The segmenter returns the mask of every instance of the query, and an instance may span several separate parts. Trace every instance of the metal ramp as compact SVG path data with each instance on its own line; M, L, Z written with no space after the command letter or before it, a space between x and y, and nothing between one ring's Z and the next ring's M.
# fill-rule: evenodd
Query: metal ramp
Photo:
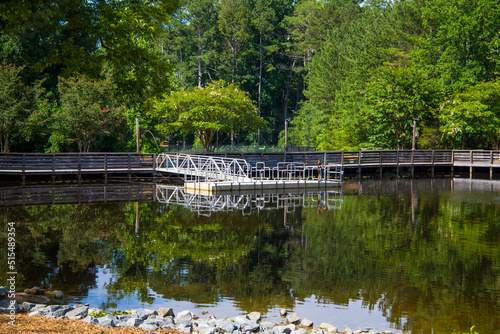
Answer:
M174 174L179 174L184 176L184 182L218 182L222 181L237 182L253 182L251 175L252 169L245 159L237 159L199 155L181 154L168 154L162 153L157 156L156 167L156 171Z

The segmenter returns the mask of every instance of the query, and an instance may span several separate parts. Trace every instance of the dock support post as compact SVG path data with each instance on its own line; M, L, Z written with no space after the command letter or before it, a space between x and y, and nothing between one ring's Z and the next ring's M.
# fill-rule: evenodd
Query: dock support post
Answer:
M383 170L382 165L379 170L379 178L382 179L383 177Z
M474 167L470 166L469 171L469 178L472 179L473 177L472 178L473 174L473 168Z
M490 180L494 179L493 178L493 167L490 166L489 177Z

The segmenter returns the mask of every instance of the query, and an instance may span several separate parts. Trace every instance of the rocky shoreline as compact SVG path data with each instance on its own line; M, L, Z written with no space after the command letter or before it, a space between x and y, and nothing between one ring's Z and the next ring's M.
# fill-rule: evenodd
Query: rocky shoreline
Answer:
M156 310L142 308L109 314L95 308L89 308L89 304L81 305L49 305L42 303L33 303L25 300L20 306L15 299L0 300L0 313L14 314L26 311L29 317L36 316L59 319L75 319L90 324L97 324L104 328L115 327L136 327L146 330L172 329L184 333L215 334L219 333L236 334L330 334L338 333L351 334L394 334L388 330L381 332L374 329L353 330L349 328L339 329L328 323L322 323L316 326L306 318L301 318L295 313L289 313L283 309L279 312L283 320L278 324L264 320L260 312L252 312L248 314L229 318L219 319L205 312L198 315L188 310L183 310L176 314L171 308L160 308Z

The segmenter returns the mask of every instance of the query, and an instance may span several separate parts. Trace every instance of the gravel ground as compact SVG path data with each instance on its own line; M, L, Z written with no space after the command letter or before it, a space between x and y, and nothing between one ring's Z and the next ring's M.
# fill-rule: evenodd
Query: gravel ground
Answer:
M90 325L78 320L58 319L54 319L37 316L30 317L25 314L16 314L15 326L9 325L10 317L6 314L0 314L0 334L37 334L50 333L73 334L83 333L98 334L119 334L142 333L149 333L147 334L157 333L180 334L180 332L176 330L161 329L154 331L149 331L133 327L125 327L103 328L98 325Z

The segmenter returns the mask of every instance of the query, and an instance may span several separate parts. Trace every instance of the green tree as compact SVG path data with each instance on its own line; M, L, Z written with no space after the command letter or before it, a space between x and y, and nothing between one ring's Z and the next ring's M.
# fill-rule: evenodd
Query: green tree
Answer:
M218 25L223 41L220 55L222 59L221 68L229 74L232 85L236 82L238 74L238 67L242 59L243 54L249 50L247 48L250 37L250 27L251 15L247 4L242 0L223 0L218 3L219 20Z
M500 39L498 32L500 25L500 3L495 0L472 0L468 1L454 0L427 0L422 10L423 21L426 32L425 38L415 54L422 66L430 66L433 72L440 77L441 83L446 90L452 93L463 90L466 86L474 84L480 81L489 81L498 75L499 66L498 47Z
M444 134L451 138L455 148L465 149L470 148L500 149L500 79L493 81L485 82L469 87L465 92L457 94L451 99L444 103L440 117L442 124L442 130Z
M163 100L157 102L155 106L157 117L164 120L157 127L165 133L170 133L174 131L179 131L184 134L195 134L207 153L213 150L212 144L215 136L218 132L228 134L232 138L235 133L246 131L253 131L265 127L266 123L257 113L256 107L246 92L242 91L236 86L232 84L227 84L221 80L208 85L203 88L196 88L190 91L173 92Z
M413 140L413 130L414 120L418 118L420 125L433 121L433 107L436 107L434 89L434 82L413 67L399 67L395 68L389 67L382 67L377 70L378 72L368 84L367 93L371 106L367 107L368 133L369 141L374 148L393 149L406 149L411 148Z
M112 138L111 142L122 140L124 120L123 115L124 107L115 100L112 93L114 86L109 75L103 80L93 80L81 75L68 79L60 78L58 87L60 94L61 108L55 116L54 132L51 139L53 144L49 151L61 151L61 141L66 144L77 144L78 151L85 152L92 150L97 151L108 148L105 143L107 138Z
M26 89L20 79L20 74L22 68L10 65L1 64L0 68L0 144L1 152L8 152L12 144L13 139L18 135L20 122L25 117L24 113L28 103L26 96Z

